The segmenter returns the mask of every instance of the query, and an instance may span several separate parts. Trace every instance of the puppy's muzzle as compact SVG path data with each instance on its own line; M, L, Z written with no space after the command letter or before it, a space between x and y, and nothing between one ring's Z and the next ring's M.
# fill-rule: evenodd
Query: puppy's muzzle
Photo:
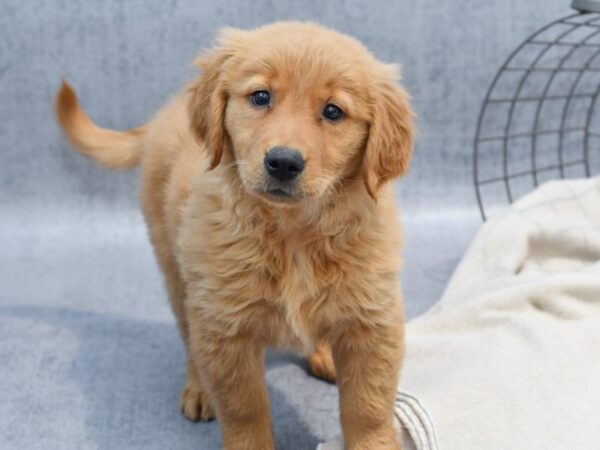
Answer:
M288 183L296 179L301 174L304 169L305 165L304 159L301 153L296 150L283 147L274 147L268 151L264 158L264 165L269 176L279 181L279 182Z

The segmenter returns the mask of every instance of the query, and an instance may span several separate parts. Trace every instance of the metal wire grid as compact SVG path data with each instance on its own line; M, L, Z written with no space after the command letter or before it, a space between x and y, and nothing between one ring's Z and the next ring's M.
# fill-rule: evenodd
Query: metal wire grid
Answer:
M554 21L533 34L513 51L497 73L485 97L478 120L474 146L474 181L479 208L484 221L492 210L511 201L547 180L557 178L589 176L596 168L590 157L591 149L597 149L598 142L591 142L595 138L600 138L600 131L595 131L594 126L600 119L600 112L595 113L600 89L600 13L577 13Z

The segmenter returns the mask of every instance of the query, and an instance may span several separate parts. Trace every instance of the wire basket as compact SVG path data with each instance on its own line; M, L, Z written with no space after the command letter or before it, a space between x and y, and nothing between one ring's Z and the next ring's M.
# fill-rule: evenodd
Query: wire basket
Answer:
M600 171L600 107L598 100L600 93L600 0L575 0L572 5L578 12L550 23L533 34L515 49L497 72L483 102L478 121L474 145L474 182L479 209L484 220L489 216L545 181L563 178L588 177Z

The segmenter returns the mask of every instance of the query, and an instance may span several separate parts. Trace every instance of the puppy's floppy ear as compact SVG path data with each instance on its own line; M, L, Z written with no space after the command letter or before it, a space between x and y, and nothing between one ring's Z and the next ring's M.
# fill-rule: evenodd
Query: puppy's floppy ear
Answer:
M395 82L397 70L395 66L384 66L385 72L376 85L373 95L373 117L370 125L362 169L365 186L370 196L375 200L378 189L388 181L403 174L407 171L412 154L414 129L413 118L414 114L410 106L407 93Z
M210 162L210 169L216 168L222 158L225 134L224 123L226 106L228 99L224 81L222 75L224 67L229 59L235 54L238 43L243 39L244 31L235 29L224 29L219 32L215 49L205 52L196 60L195 65L203 71L198 80L191 84L188 89L191 95L188 106L191 129L197 140L203 144L207 149Z

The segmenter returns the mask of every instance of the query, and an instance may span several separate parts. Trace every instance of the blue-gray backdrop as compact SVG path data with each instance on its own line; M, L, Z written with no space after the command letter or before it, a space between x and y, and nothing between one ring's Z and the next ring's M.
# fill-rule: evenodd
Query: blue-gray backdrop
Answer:
M220 445L217 424L189 424L179 415L177 401L183 378L183 354L137 207L136 173L108 173L70 151L53 120L51 99L63 75L73 83L90 115L104 127L126 128L141 124L195 73L190 64L200 49L210 46L215 32L221 26L252 27L280 19L315 20L359 38L381 59L402 64L405 85L412 94L420 129L411 173L398 184L398 196L406 226L406 266L402 276L409 317L422 312L437 299L479 222L471 180L472 141L479 106L494 73L508 53L528 34L553 19L569 13L568 0L494 0L279 1L105 0L0 0L0 404L0 448L55 449L216 449ZM305 363L291 355L270 355L267 374L279 449L312 449L320 440L339 433L335 388L307 377Z

